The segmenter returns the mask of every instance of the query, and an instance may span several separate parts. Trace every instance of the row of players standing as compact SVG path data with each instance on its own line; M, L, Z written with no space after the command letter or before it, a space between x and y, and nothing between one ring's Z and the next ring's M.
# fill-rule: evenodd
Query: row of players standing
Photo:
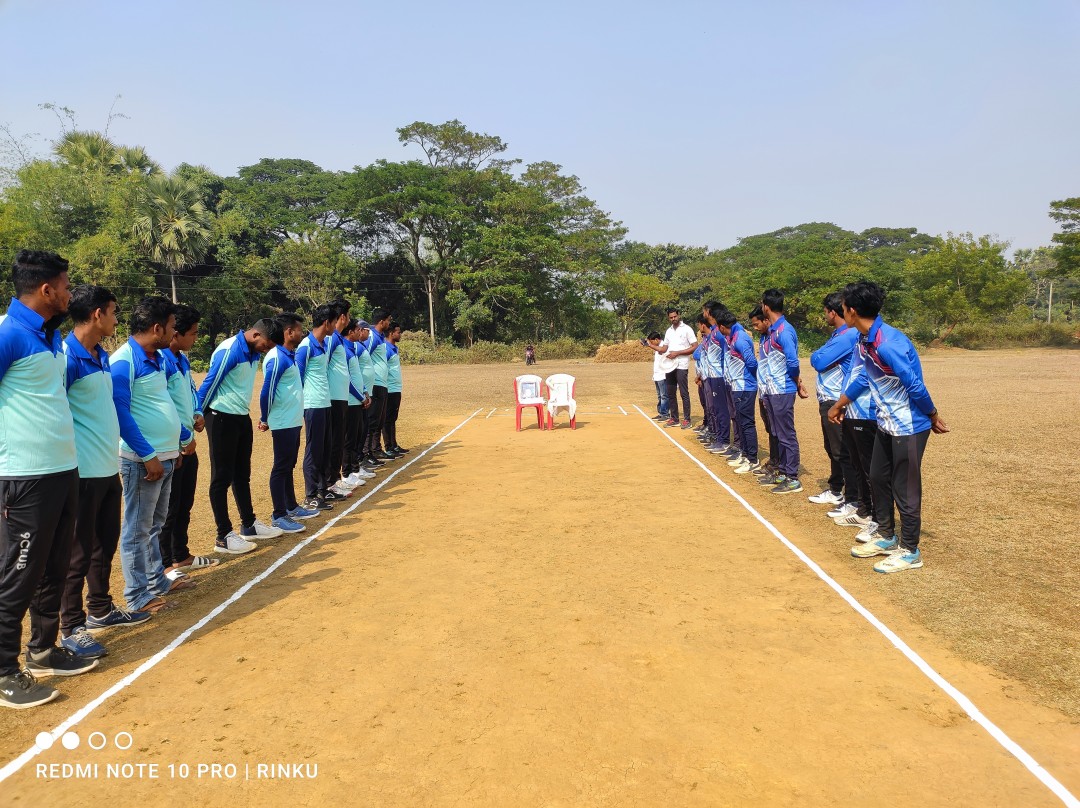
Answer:
M187 536L197 483L196 433L207 430L211 464L210 500L217 528L216 551L237 554L256 549L249 537L273 538L305 529L300 520L315 518L375 474L376 469L407 452L396 443L396 419L401 397L397 336L388 312L378 313L374 328L348 318L348 305L339 301L315 310L311 335L297 314L285 313L262 320L217 346L205 382L196 390L187 356L198 334L199 312L157 296L142 299L130 314L130 338L110 356L100 342L114 335L120 314L114 294L99 286L69 287L66 260L53 253L23 250L12 267L15 296L0 323L0 676L0 706L22 709L52 701L59 692L35 680L42 675L72 676L91 670L108 651L91 632L142 623L174 603L165 596L196 587L188 571L218 564L215 558L191 554ZM259 357L266 353L259 428L273 433L275 456L270 492L275 508L269 525L254 517L250 491L252 424L248 411ZM298 503L293 493L293 472L299 448L299 419L307 425L311 462L305 464L306 501ZM110 592L111 564L119 547L126 605L116 604ZM18 665L23 619L29 609L31 628L24 669ZM240 512L240 531L233 530L228 506L229 489ZM347 395L340 399L334 379L345 369ZM75 328L62 340L59 328L70 312Z
M824 297L823 316L833 330L824 346L810 356L817 375L817 395L824 446L830 461L829 489L809 497L810 502L835 506L827 515L840 525L860 528L850 555L860 558L887 556L874 566L875 571L888 573L921 568L921 463L930 432L949 432L927 391L917 350L905 334L881 321L885 292L873 282L860 281ZM795 399L809 397L801 378L797 334L784 315L784 294L770 288L749 316L749 323L758 336L758 353L748 332L722 303L706 303L698 320L699 335L681 320L678 309L668 309L670 326L663 340L655 331L644 342L655 351L653 378L658 391L657 419L669 427L691 428L688 382L689 358L695 358L704 417L698 436L709 452L723 457L736 474L751 474L774 494L802 492L800 451L794 416ZM759 463L755 411L759 411L769 439L769 459ZM900 534L896 534L895 511L900 515Z

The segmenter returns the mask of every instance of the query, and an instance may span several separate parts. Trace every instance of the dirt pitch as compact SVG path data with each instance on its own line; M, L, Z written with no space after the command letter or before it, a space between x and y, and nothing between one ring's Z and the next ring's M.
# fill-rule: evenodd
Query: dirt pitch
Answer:
M407 368L401 437L418 453L482 407L478 414L75 726L82 744L70 752L58 742L0 785L0 804L151 800L160 804L535 805L1059 805L1063 803L631 405L653 406L647 366L541 363L538 372L570 371L579 378L579 430L514 432L507 406L516 365ZM771 497L704 454L687 432L672 435L909 645L1074 794L1080 794L1080 685L1076 599L1080 555L1073 537L1080 492L1080 352L947 352L924 357L929 387L953 433L932 439L925 460L925 569L883 577L848 555L852 532L832 526L802 497ZM33 712L0 714L2 765L140 666L298 543L282 538L198 576L199 588L176 598L180 607L126 633L103 634L112 653L95 672L57 683L65 697ZM825 474L815 406L811 400L797 407L808 494ZM254 489L259 514L268 511L269 438L256 434ZM197 501L194 550L211 549L212 522L204 495ZM260 778L259 764L296 764L315 779ZM98 765L88 779L64 778L63 764ZM102 751L88 749L93 731L109 739ZM116 733L131 733L131 749L115 749Z

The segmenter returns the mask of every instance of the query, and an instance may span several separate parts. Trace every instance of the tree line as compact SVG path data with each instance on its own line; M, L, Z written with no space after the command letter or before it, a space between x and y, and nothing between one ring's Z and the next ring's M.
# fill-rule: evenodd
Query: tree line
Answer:
M830 223L809 223L743 238L727 249L628 241L626 228L587 196L580 180L552 161L527 164L507 156L508 146L499 136L473 132L457 120L439 124L416 122L397 130L399 141L413 150L412 160L382 160L347 171L328 171L302 158L265 158L226 177L190 162L167 173L143 148L117 144L106 134L67 127L46 156L33 156L3 127L7 140L0 196L0 253L10 259L22 247L55 250L71 260L73 282L90 282L112 288L126 309L145 294L158 292L200 308L207 333L203 346L273 310L305 311L344 295L359 313L386 306L409 328L460 345L517 341L625 339L662 322L665 307L678 302L690 310L715 297L737 312L748 312L764 288L777 287L789 293L788 316L800 329L823 332L820 311L823 295L858 277L871 278L889 291L888 315L923 340L945 337L961 324L1070 320L1080 293L1080 197L1053 202L1049 213L1060 225L1053 245L1008 256L1008 244L989 236L924 234L913 228L872 228L857 234Z

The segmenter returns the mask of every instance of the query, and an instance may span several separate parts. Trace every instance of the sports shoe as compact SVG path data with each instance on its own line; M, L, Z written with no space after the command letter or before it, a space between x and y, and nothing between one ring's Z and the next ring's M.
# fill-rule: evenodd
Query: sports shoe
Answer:
M118 605L114 605L109 613L102 617L88 616L85 625L88 631L99 630L115 626L131 626L143 623L151 619L151 614L143 611L132 611Z
M867 542L872 540L878 528L878 524L872 520L855 535L855 540L859 542Z
M783 494L801 492L803 488L800 481L795 477L785 477L781 480L771 489L771 493L776 494Z
M742 464L746 458L740 453L728 459L727 464L732 467L736 467Z
M691 428L691 421L685 419L680 422L680 428L685 430Z
M81 659L96 659L109 655L106 647L95 639L89 632L85 626L79 626L72 630L69 636L61 639L60 644Z
M734 473L739 474L744 474L751 473L756 468L758 464L752 463L748 459L744 457L739 465L733 468Z
M715 443L705 448L712 454L726 454L730 448L729 444Z
M26 709L50 702L59 696L59 691L46 685L38 683L32 673L28 670L24 670L17 673L0 677L0 706L16 709Z
M323 496L326 501L330 502L345 501L353 492L338 488L335 483Z
M658 414L651 419L659 422L666 421L669 417L665 414Z
M319 514L319 511L315 509L310 509L302 505L298 505L297 507L287 512L287 516L292 520L304 520L313 518Z
M333 510L333 505L318 497L310 499L303 503L303 508L307 510L314 510L318 512L323 512Z
M856 512L857 508L853 503L844 502L826 513L826 517L834 519L843 517Z
M234 531L230 531L223 539L218 539L215 544L215 551L230 554L243 554L255 550L258 546L245 538Z
M921 568L923 564L920 551L917 547L913 552L902 547L898 547L895 551L889 554L887 558L876 563L873 568L875 572L884 573L891 573Z
M386 465L385 462L378 459L373 455L368 455L363 462L361 463L367 467L376 469Z
M678 421L674 419L669 417L664 423L664 427L674 427L679 425Z
M366 477L362 477L356 472L352 472L345 479L348 484L354 487L366 483Z
M98 665L98 659L90 659L79 657L66 647L54 647L41 652L33 652L27 648L26 653L26 670L35 675L46 675L71 676L85 673Z
M256 518L250 526L242 528L240 535L244 537L276 538L282 535L282 531L279 529L266 524Z
M896 536L886 538L876 531L867 543L857 545L851 548L851 556L859 558L867 558L879 555L888 555L899 546L898 540Z
M837 517L833 520L835 524L844 527L864 527L872 523L871 517L864 517L859 515L857 510L853 510L850 514L842 517Z
M351 491L358 487L365 485L367 481L366 479L357 477L354 481L352 478L354 476L350 474L348 478L343 478L339 483Z
M752 471L755 476L762 476L771 472L771 468L767 462L765 463L759 462L755 470Z
M811 503L818 504L841 505L844 501L842 494L833 493L830 489L826 489L819 494L809 496L808 499Z
M283 533L297 533L306 530L306 526L298 522L294 521L288 516L272 518L272 525Z
M349 482L346 477L341 477L338 481L334 483L334 485L346 491L351 492L357 486Z

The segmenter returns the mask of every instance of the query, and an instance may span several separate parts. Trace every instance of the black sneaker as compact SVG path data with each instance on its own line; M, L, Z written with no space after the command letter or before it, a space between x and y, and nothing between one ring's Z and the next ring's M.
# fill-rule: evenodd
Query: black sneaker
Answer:
M387 451L383 451L376 454L376 458L383 460L392 461L398 459L398 455L394 453Z
M323 511L328 511L333 510L333 505L318 497L314 497L304 502L303 507L308 510Z
M0 677L0 706L16 709L26 709L50 702L59 696L59 691L46 685L40 684L27 669L17 673Z
M411 450L397 445L392 448L391 450L401 455L408 454Z
M378 468L387 464L373 455L368 455L365 462L369 467Z
M342 501L346 498L336 493L332 490L328 490L322 497L325 503L329 503Z
M31 674L40 675L72 676L87 672L97 666L99 660L80 658L68 649L55 646L44 651L34 652L28 648L26 652L26 668Z

